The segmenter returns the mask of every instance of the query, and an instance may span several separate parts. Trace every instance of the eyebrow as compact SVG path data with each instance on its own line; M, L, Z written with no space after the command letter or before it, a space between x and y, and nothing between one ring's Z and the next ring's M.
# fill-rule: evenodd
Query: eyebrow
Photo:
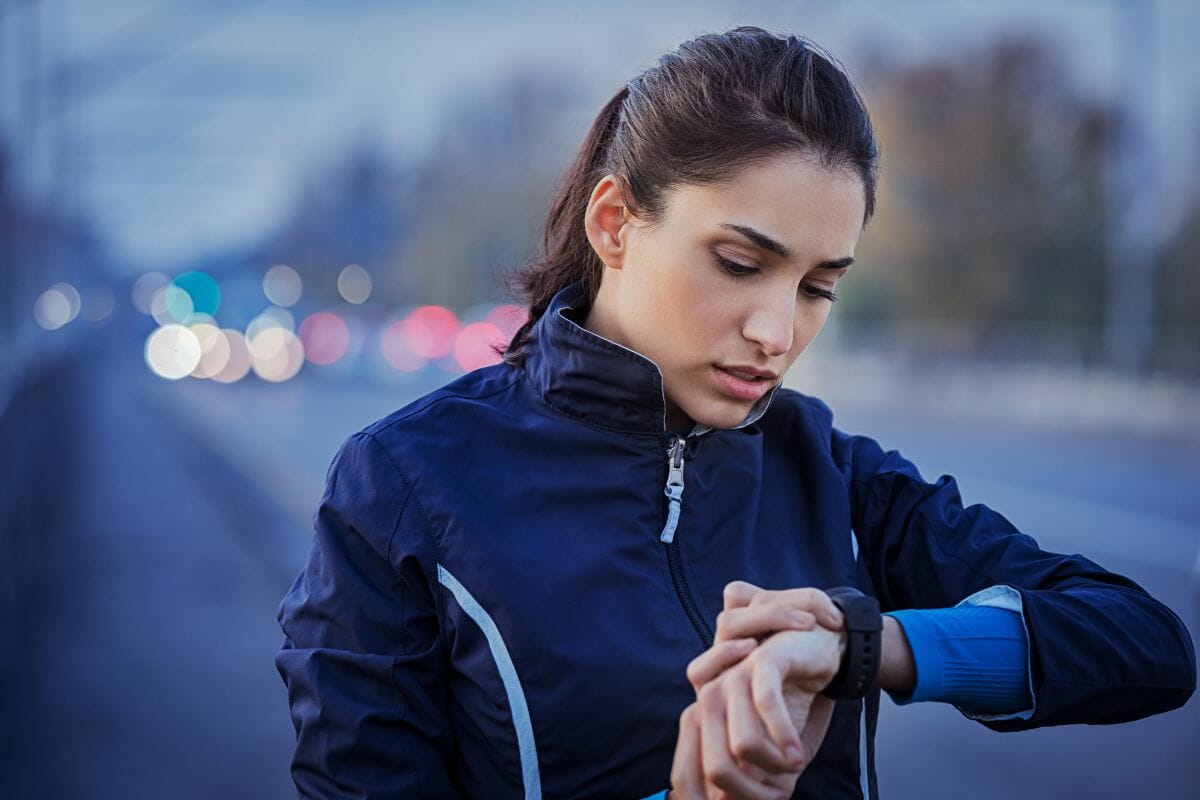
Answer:
M790 249L781 243L762 233L750 227L729 223L722 223L721 227L734 231L752 242L760 248L775 254L783 258L788 258L792 255ZM853 257L845 257L840 259L824 261L817 265L815 269L846 269L854 263Z

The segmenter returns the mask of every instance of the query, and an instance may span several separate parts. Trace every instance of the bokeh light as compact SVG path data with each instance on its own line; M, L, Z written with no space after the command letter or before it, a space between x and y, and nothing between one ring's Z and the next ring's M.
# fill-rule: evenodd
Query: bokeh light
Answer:
M409 343L406 331L406 324L404 320L398 320L387 326L381 338L380 345L381 354L386 362L394 369L405 372L416 372L426 365L428 359L415 352Z
M147 315L152 315L152 303L157 293L171 282L170 277L161 271L152 271L143 274L136 279L131 290L131 299L135 308L140 312Z
M115 307L115 296L112 290L106 286L97 286L89 289L86 293L81 314L83 318L91 322L98 322L108 319L111 315Z
M299 301L302 293L302 279L296 270L287 264L276 264L267 270L263 279L263 291L268 300L276 306L289 307Z
M405 338L408 345L414 353L427 359L438 359L451 353L454 347L459 324L457 316L447 308L430 305L419 307L410 313L403 323Z
M169 283L156 292L151 302L151 315L160 326L183 323L194 311L191 296L185 291L173 283Z
M261 332L274 328L280 328L294 333L295 327L294 318L286 309L272 307L265 310L251 320L246 327L245 336L247 342L252 341Z
M305 359L303 345L294 332L281 327L271 327L260 331L247 341L251 359L251 367L257 375L265 380L273 382L282 382L290 379L298 373Z
M158 328L147 337L144 354L146 362L154 373L166 379L178 380L192 373L201 359L202 351L200 340L194 332L185 326L177 324L168 324Z
M350 333L348 327L341 317L331 312L322 311L312 314L300 324L299 337L303 345L306 358L313 363L321 365L333 364L345 356L350 344Z
M194 377L205 379L212 378L221 372L229 361L230 351L229 342L222 332L215 324L208 322L201 322L187 326L195 333L201 345L201 357L197 365L190 374Z
M469 371L497 363L502 359L494 348L498 346L502 347L507 343L503 333L496 325L489 322L475 322L463 327L456 338L454 351L457 364L462 370Z
M497 327L501 332L505 342L509 341L512 337L528 319L527 309L511 304L496 305L487 315L485 321Z
M241 332L233 329L222 329L221 333L227 344L228 358L223 368L210 378L214 381L223 384L235 383L245 377L250 372L252 360L245 338Z
M35 301L33 311L35 320L40 327L47 330L55 330L67 324L71 318L70 312L71 308L69 298L58 289L52 288L43 292Z
M57 291L63 295L67 300L69 304L69 314L67 322L74 320L79 315L82 305L80 294L76 288L69 283L63 282L59 282L50 287L51 290Z
M174 285L186 292L191 299L192 307L194 311L215 316L221 304L221 292L216 280L206 273L194 270L182 273L173 279Z
M217 325L216 320L212 315L201 312L193 312L185 317L180 323L190 327L194 325L206 324Z
M339 294L348 302L355 304L362 304L369 298L372 291L372 279L366 269L357 264L349 264L340 272L337 283Z

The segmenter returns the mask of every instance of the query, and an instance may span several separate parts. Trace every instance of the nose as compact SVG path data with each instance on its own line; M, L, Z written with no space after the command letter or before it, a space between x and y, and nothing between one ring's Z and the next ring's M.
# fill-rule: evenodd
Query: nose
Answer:
M796 300L795 296L775 292L770 298L763 298L756 303L746 318L743 328L744 337L759 344L768 357L779 357L785 355L791 348L795 330Z

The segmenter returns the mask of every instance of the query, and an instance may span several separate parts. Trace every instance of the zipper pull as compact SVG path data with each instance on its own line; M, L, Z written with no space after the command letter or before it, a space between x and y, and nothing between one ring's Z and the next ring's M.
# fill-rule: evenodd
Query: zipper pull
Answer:
M684 463L683 457L685 441L683 437L675 437L668 454L668 476L664 491L669 500L667 521L660 537L662 542L670 544L673 540L681 508L681 500L684 487L683 473Z

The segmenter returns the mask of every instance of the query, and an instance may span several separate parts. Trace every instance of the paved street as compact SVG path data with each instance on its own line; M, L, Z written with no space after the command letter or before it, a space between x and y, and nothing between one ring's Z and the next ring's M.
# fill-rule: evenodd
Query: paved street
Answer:
M4 688L5 737L0 744L0 797L33 800L294 798L287 767L292 739L284 689L271 661L281 639L273 612L289 581L260 553L256 537L263 528L284 528L283 515L268 496L239 484L206 444L176 419L148 405L142 385L111 380L100 362L64 386L47 387L48 392L70 391L60 413L80 417L62 421L79 435L57 438L55 482L44 489L63 513L50 529L25 531L41 538L41 551L29 615L22 621L12 673Z

